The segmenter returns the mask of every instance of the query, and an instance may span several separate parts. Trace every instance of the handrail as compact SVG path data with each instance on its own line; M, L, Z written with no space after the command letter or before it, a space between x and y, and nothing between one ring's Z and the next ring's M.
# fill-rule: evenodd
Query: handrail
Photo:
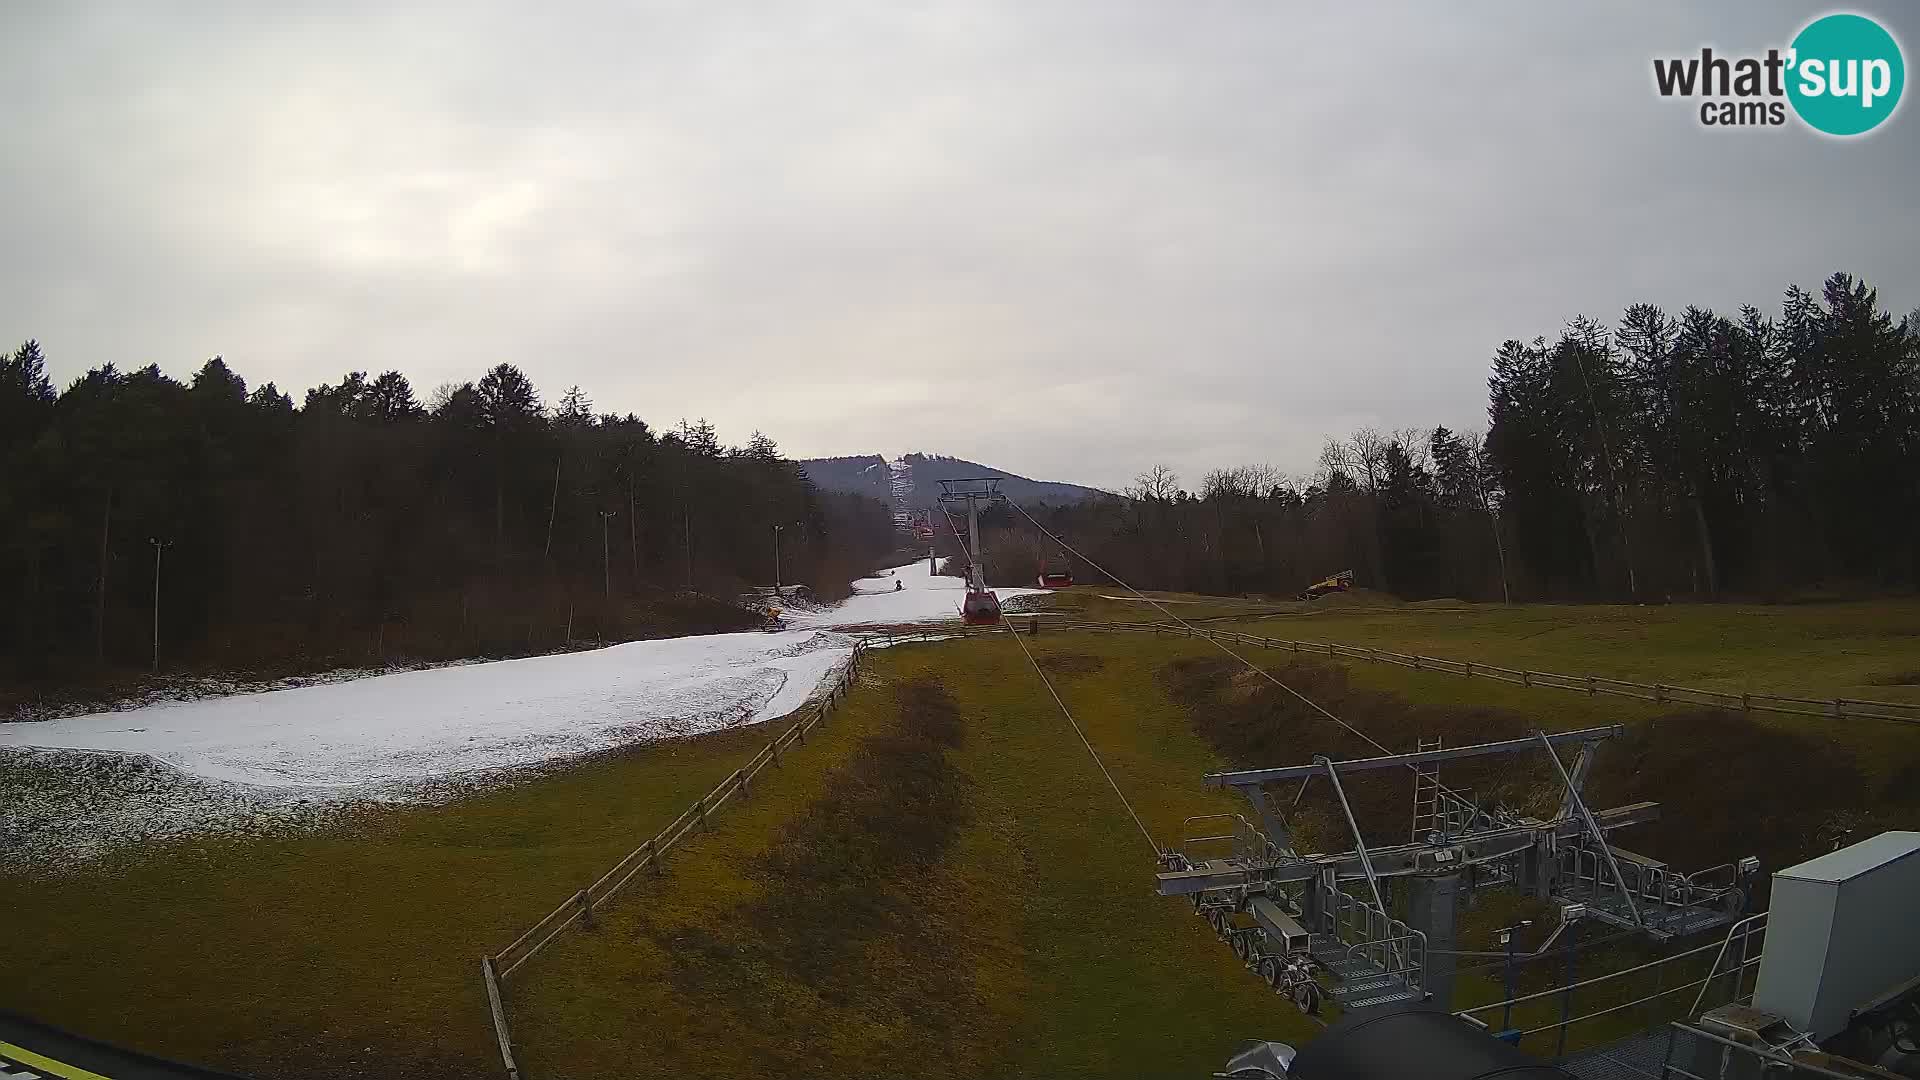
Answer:
M1697 1015L1711 981L1719 971L1720 964L1732 942L1736 932L1743 933L1743 954L1745 937L1751 934L1753 927L1747 924L1765 920L1769 912L1761 912L1746 917L1731 925L1709 970L1707 984L1703 985L1693 1004L1690 1015ZM1737 997L1740 983L1736 981L1735 992Z
M1671 1026L1696 1038L1702 1038L1723 1046L1744 1051L1768 1061L1786 1065L1795 1070L1803 1070L1833 1080L1860 1080L1862 1073L1848 1074L1829 1069L1816 1063L1773 1053L1760 1047L1726 1038L1692 1025L1675 1021Z
M1704 945L1628 968L1607 973L1566 985L1461 1010L1457 1010L1457 1014L1475 1013L1549 997L1569 991L1585 987L1689 957L1716 947L1712 942Z

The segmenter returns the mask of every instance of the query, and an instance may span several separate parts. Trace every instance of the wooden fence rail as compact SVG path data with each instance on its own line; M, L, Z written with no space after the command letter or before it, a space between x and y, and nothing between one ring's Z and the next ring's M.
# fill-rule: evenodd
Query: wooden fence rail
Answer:
M1920 724L1920 703L1879 701L1718 691L1659 683L1650 684L1593 675L1572 675L1396 652L1369 647L1258 636L1236 631L1163 623L1053 623L1047 629L1066 631L1165 633L1237 643L1256 648L1322 655L1336 659L1390 664L1411 669L1489 679L1526 687L1564 690L1594 696L1616 696L1660 703L1691 705L1738 711Z
M509 976L573 924L587 921L644 870L661 874L668 851L695 830L704 829L710 816L736 796L751 797L753 779L821 725L847 693L866 649L918 642L929 642L1022 630L1013 612L1004 627L931 629L871 633L862 637L825 700L803 711L799 718L750 760L653 837L643 842L589 886L579 890L499 952L481 960L493 1026L509 1080L518 1080L501 986ZM1920 704L1840 698L1824 699L1754 693L1738 693L1510 668L1493 664L1395 652L1369 647L1266 637L1210 627L1172 623L1061 623L1046 623L1045 630L1203 637L1262 649L1324 655L1330 658L1378 663L1531 687L1743 711L1920 724ZM1035 619L1024 628L1030 633L1041 632Z
M1405 668L1493 680L1526 687L1556 689L1591 696L1614 696L1665 704L1693 705L1737 711L1920 724L1920 703L1716 691L1661 683L1650 684L1594 675L1572 675L1390 651L1371 647L1267 637L1198 625L1158 622L1134 623L1125 622L1103 623L1056 622L1044 624L1045 630L1166 635L1205 638L1269 650L1279 649L1337 659L1390 664ZM909 641L930 641L1004 632L1000 627L876 635L890 644ZM1011 612L1009 625L1019 633L1025 629Z
M518 1080L520 1074L512 1053L510 1033L501 985L519 968L576 922L591 924L595 914L643 871L662 872L667 852L694 831L706 828L710 816L736 796L751 798L753 779L769 766L777 766L787 749L804 744L809 733L821 726L846 695L858 671L868 642L860 640L824 700L803 710L791 724L748 761L656 834L630 852L593 883L578 890L500 951L482 959L482 969L493 1027L509 1080Z

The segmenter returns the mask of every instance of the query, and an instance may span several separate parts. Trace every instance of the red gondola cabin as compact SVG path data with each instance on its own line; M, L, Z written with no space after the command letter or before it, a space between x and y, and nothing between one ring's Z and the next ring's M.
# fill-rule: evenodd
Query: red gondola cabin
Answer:
M962 606L962 614L963 622L968 625L997 625L1002 620L1001 609L997 596L991 591L968 591Z

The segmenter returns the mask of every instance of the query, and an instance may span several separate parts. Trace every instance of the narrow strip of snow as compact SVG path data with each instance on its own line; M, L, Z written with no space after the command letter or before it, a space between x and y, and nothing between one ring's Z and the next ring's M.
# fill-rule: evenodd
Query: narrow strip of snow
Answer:
M851 654L851 638L809 630L642 640L593 651L389 674L345 682L43 721L0 725L0 746L145 754L193 776L212 781L272 788L389 788L466 773L529 765L653 739L691 735L770 719L795 709Z
M799 626L831 626L880 625L958 620L967 585L963 578L935 575L926 558L881 572L881 576L854 581L854 595L834 607L819 611L792 611L785 614L785 619ZM997 588L992 591L1002 600L1047 591L1035 588Z
M794 711L849 660L854 641L844 634L803 630L638 641L593 651L393 673L353 680L40 721L0 724L0 867L50 868L85 862L124 846L209 833L256 835L324 825L368 801L435 801L496 781L507 771L553 763L618 746L763 722Z

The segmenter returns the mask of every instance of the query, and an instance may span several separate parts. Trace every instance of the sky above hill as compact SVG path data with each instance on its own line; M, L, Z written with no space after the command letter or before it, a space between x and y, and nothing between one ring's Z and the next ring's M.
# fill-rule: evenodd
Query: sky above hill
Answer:
M730 443L763 429L792 457L928 449L1044 478L1115 488L1158 461L1195 483L1206 468L1258 461L1307 472L1325 435L1361 427L1483 427L1488 358L1504 338L1549 335L1580 312L1611 321L1628 302L1776 309L1781 291L1845 268L1869 279L1897 312L1920 304L1920 122L1910 101L1874 135L1846 142L1798 126L1715 129L1653 90L1653 57L1765 51L1825 9L1794 5L1328 5L1035 2L313 5L26 3L1 9L0 339L39 338L61 383L104 361L188 374L210 355L295 394L350 370L402 369L422 396L504 360L525 368L550 402L578 383L604 411L635 412L661 426L704 415ZM1861 5L1894 31L1914 59L1920 20L1910 7Z

